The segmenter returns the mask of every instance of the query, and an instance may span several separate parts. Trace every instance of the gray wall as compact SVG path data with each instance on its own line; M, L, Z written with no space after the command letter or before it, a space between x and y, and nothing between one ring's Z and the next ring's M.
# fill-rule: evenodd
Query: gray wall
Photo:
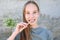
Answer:
M55 17L59 17L60 15L60 0L40 0L40 4L41 12L49 15Z
M38 21L40 25L42 26L46 26L50 28L49 29L53 32L54 38L57 38L54 40L60 40L59 37L60 39L60 30L59 32L60 28L60 0L36 0L36 1L38 4L40 8L40 13L41 13ZM11 30L12 29L5 27L3 20L4 20L4 19L9 17L14 18L17 22L17 19L19 23L20 22L22 21L22 13L23 7L26 1L27 3L27 0L25 0L21 1L23 0L0 0L0 40L6 40L6 37L7 39L10 34ZM41 23L42 24L40 24L40 23ZM7 34L8 34L8 35L7 36Z
M18 15L22 14L22 9L25 2L25 0L24 1L16 0L0 0L0 16L3 16L5 14L6 16L9 12L13 12L11 14L15 15L14 14L14 12L17 16ZM37 0L38 3L42 14L46 14L54 17L59 17L60 15L60 0Z

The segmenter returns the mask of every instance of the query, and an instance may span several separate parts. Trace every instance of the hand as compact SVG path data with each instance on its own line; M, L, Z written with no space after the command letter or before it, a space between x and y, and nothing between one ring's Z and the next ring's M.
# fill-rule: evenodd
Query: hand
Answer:
M22 23L17 24L15 31L18 33L20 32L27 27L28 23L20 22Z
M14 39L18 33L22 31L22 30L26 28L27 26L28 28L27 24L28 26L28 23L20 22L22 23L17 24L16 28L14 32L12 34L7 40L14 40Z

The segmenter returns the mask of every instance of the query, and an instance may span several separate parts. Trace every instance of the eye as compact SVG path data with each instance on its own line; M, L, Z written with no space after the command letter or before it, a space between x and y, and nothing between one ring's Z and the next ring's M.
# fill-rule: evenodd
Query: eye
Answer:
M36 12L36 11L32 13L34 14L38 13Z
M26 14L30 14L28 11Z

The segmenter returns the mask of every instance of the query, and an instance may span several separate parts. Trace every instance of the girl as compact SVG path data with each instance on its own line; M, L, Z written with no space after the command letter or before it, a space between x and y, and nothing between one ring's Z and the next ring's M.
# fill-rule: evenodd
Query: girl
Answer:
M46 29L43 28L39 26L38 27L37 20L39 16L39 8L36 2L32 1L28 1L25 5L24 7L23 14L23 22L22 22L18 24L17 25L15 30L12 34L7 40L53 40L52 37L51 32Z

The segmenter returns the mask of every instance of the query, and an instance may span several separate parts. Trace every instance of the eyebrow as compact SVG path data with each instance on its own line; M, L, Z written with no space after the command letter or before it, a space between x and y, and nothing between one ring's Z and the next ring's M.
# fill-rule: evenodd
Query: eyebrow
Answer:
M26 14L28 11L29 13L28 9L26 13L26 10L25 11ZM33 10L36 11L38 12L38 10Z
M33 11L37 11L39 10L35 10Z
M33 11L37 11L39 10L35 10ZM26 11L25 10L25 12L26 12ZM29 11L28 10L28 12L29 12Z

